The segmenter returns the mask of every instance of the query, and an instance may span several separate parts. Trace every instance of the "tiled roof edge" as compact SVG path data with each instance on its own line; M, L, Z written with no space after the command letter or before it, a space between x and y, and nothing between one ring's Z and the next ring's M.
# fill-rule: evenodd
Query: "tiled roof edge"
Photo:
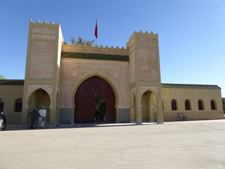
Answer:
M219 86L215 85L210 85L196 84L176 84L162 83L162 85L161 83L162 87L167 88L190 88L205 89L221 89Z
M0 85L24 85L24 80L19 80L5 79L0 79Z

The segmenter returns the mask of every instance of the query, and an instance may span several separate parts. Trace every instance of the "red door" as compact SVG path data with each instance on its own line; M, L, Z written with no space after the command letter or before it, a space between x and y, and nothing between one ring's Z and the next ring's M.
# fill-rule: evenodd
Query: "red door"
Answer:
M81 84L77 90L75 97L75 122L78 123L94 123L95 121L95 94L96 94L104 100L106 104L106 122L114 122L116 121L115 110L115 97L112 89L108 83L102 79L96 76L95 76L86 80Z

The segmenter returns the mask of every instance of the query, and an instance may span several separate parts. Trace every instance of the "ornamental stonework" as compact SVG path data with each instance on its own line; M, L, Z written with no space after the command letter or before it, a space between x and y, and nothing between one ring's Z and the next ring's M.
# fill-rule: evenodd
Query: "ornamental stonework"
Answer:
M157 97L158 95L158 87L140 87L140 96L141 98L143 94L147 91L152 91Z
M52 102L52 85L28 85L27 99L26 108L29 108L28 104L29 100L30 97L33 92L39 89L43 89L44 90L48 93L50 100L50 107L48 108L51 108Z
M135 81L135 52L132 52L132 53L129 58L130 62L129 67L130 65L130 70L129 68L130 72L130 83L136 82Z
M140 42L157 42L157 37L147 37L139 36L138 38L137 36L137 41Z
M140 99L146 91L150 91L154 93L157 99L157 108L159 105L159 98L158 91L158 87L140 87Z
M128 63L124 62L102 61L79 59L64 58L66 59L62 59L61 69L60 92L60 107L63 108L70 108L72 107L73 93L79 82L81 82L85 78L90 75L97 75L107 77L114 85L116 89L119 96L119 100L118 107L121 108L129 108L129 84L128 80L129 82L128 74L129 76L128 67Z
M140 49L138 51L138 55L139 75L139 80L142 81L158 81L158 62L157 54L156 50Z
M33 27L32 29L32 33L48 34L56 34L56 28L47 28L37 27Z
M135 38L133 38L129 44L129 48L132 48L130 47L134 46Z
M54 40L57 38L55 36L47 35L46 35L32 34L32 39L39 39L50 40Z
M137 47L142 48L151 48L149 49L153 48L157 48L157 44L151 43L145 44L147 43L139 43L138 42Z
M29 69L29 78L38 79L53 79L54 71L54 67L55 49L55 42L36 41L32 41L31 44L30 58Z

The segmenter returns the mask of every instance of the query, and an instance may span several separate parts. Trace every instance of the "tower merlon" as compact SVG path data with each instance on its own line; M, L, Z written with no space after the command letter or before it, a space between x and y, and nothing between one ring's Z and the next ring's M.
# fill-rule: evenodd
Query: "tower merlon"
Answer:
M151 42L156 40L154 39L158 39L158 35L156 32L155 34L151 31L149 34L146 30L144 33L142 31L136 32L136 31L132 33L131 37L130 37L128 42L126 43L126 47L127 49L133 45L134 41L135 40L133 40L136 36L137 38L137 41L141 41L140 38L137 37L147 37L145 39L147 40L142 40L142 42ZM151 38L151 37L156 37L152 39Z
M48 24L46 20L42 22L44 23L42 23L38 20L35 22L31 21L33 20L31 18L30 20L30 24L33 23L31 24L36 24L36 26L39 25L39 26L42 25L46 25L44 26L49 25L55 26L60 25L59 23L55 24L54 23L52 20L49 24Z
M72 45L69 43L63 43L62 47L62 51L65 52L72 52L89 53L95 53L102 54L119 55L123 55L128 56L128 50L124 48L125 47L120 48L117 46L116 48L112 46L109 49L108 45L104 47L101 45L100 47L96 45L94 46L87 46L85 45L83 46L79 44L77 46L74 42Z

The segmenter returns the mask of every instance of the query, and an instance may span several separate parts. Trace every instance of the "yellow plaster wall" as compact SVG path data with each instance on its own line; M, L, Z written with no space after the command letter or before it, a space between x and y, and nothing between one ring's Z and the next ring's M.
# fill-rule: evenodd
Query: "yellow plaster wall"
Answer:
M15 107L15 101L20 98L23 98L23 85L0 85L0 99L1 97L4 103L4 113L7 119L8 124L20 124L21 120L21 116L22 112L16 112L14 111Z
M220 119L224 118L222 109L221 90L219 89L203 89L197 88L199 89L189 88L163 88L162 86L162 99L164 107L163 112L164 117L164 121L173 121L180 120L178 117L178 112L184 113L188 120L192 120L211 119ZM175 99L177 104L177 110L172 110L171 107L171 103L172 99ZM192 110L185 110L185 101L186 99L190 101L191 109ZM210 101L215 99L216 103L216 110L211 110L211 106ZM203 104L204 110L198 110L198 100L202 100Z

